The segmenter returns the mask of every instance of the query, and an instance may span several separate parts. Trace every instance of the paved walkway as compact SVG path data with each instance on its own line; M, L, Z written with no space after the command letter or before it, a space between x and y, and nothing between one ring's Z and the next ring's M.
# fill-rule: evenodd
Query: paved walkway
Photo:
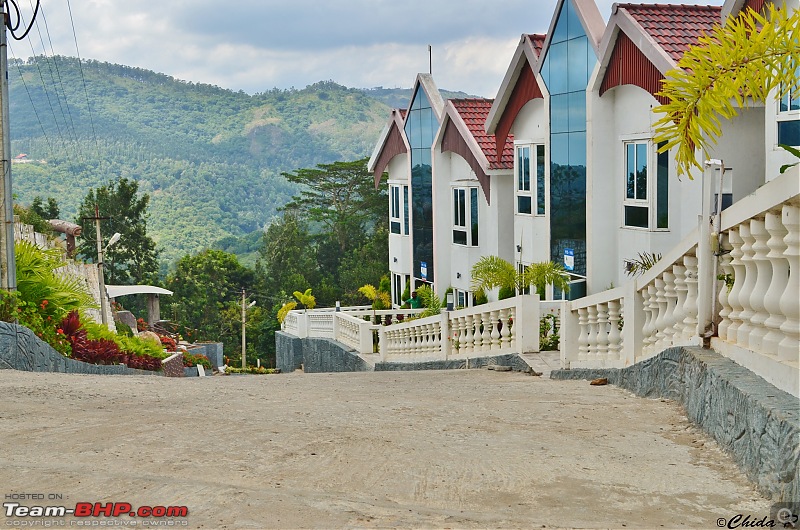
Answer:
M22 500L21 505L126 502L134 505L187 506L189 528L529 528L554 527L609 528L715 528L717 519L741 514L768 515L770 503L759 496L718 446L687 422L678 406L668 401L640 399L612 386L591 387L584 381L555 381L520 373L477 370L237 376L172 380L158 377L39 374L0 370L0 487L4 495L62 495L64 500ZM142 520L124 517L110 521L122 523ZM14 524L22 518L6 518L0 525Z

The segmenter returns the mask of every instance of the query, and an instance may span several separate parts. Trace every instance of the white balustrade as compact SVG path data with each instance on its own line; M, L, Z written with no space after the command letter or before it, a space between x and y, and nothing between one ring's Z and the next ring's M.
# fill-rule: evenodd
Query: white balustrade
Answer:
M789 263L789 276L786 287L780 301L780 310L785 318L779 329L785 335L778 346L778 358L784 361L798 362L800 347L800 298L798 294L800 290L800 208L793 205L784 205L782 212L783 224L787 231L784 241L787 249L783 252Z
M763 325L768 329L762 341L762 348L765 353L777 355L779 350L779 345L783 337L780 327L787 320L780 307L781 297L786 290L789 278L789 262L785 254L788 247L784 240L788 232L781 219L781 211L767 213L765 221L765 227L771 236L766 244L769 248L769 252L766 256L772 266L772 281L767 292L764 297L764 306L769 315ZM720 337L724 338L720 332Z

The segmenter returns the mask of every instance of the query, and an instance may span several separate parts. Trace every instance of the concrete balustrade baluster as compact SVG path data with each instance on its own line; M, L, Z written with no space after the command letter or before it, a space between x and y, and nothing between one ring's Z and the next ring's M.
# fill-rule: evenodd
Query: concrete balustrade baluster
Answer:
M732 248L730 254L731 259L730 264L733 271L734 283L727 297L727 301L731 308L727 317L730 322L726 330L725 340L732 343L736 342L738 334L738 328L742 325L741 315L743 308L740 299L745 278L745 267L741 259L743 255L742 248L744 241L740 236L738 228L733 228L728 233L728 241Z
M752 332L753 328L751 320L755 314L755 312L750 304L750 296L755 286L757 280L756 275L756 266L753 260L753 246L755 239L751 233L749 221L739 225L739 234L744 242L741 248L743 253L741 260L744 266L744 282L739 297L739 303L742 305L743 309L740 315L741 323L737 330L736 343L744 348L749 348L750 333Z
M589 350L589 338L588 315L588 309L584 307L578 309L578 325L579 329L578 348L578 360L583 361L588 360Z
M675 276L669 268L662 275L664 282L665 314L663 323L664 327L664 347L670 347L676 343L674 339L675 331L675 311L677 300L677 294L675 290Z
M749 339L749 349L758 352L763 353L762 341L768 330L763 323L770 317L764 306L764 300L772 279L772 267L767 255L770 249L766 244L770 234L766 231L764 219L751 219L751 233L754 238L754 242L752 246L753 254L753 260L756 270L756 281L751 294L749 303L754 313L751 319L752 329Z
M784 254L789 262L789 276L786 288L781 298L780 308L786 319L780 326L780 330L784 333L784 337L779 344L778 353L779 359L786 361L798 362L800 346L800 298L798 294L800 290L800 209L796 206L784 205L782 212L783 225L788 230L784 240L787 248Z
M685 317L685 312L684 307L688 289L685 276L686 272L686 268L681 264L675 264L673 267L673 273L675 277L675 290L677 298L675 305L674 324L674 330L673 339L676 344L683 344L685 339L683 339L685 327L684 321Z
M718 335L721 339L726 340L728 328L731 322L729 316L731 309L729 302L729 289L726 283L726 278L732 277L733 273L733 268L731 264L732 258L729 252L723 252L720 257L720 268L723 279L719 287L719 292L718 299L720 308L719 313ZM730 249L729 234L722 234L722 240L721 249Z
M598 320L597 309L596 305L592 305L587 308L588 312L588 358L591 360L597 360L597 324Z
M687 286L687 297L684 306L684 334L683 338L685 343L687 343L697 336L698 314L698 307L697 303L698 295L698 258L694 255L685 255L683 262L686 269L685 282Z
M614 361L621 359L622 345L622 335L619 326L621 318L621 304L620 300L612 300L608 302L608 322L609 326L608 339L608 352L606 359Z
M782 222L781 211L777 212L770 212L766 215L765 226L770 235L767 245L770 249L766 257L769 259L772 269L772 280L769 288L764 298L764 306L769 315L764 324L767 329L767 333L762 340L762 348L764 353L777 356L780 342L783 338L780 328L786 319L780 308L781 297L786 290L789 279L789 262L785 254L788 247L784 241L788 231Z
M492 350L500 350L500 339L501 335L499 329L499 324L500 320L499 315L499 311L495 310L490 312L490 325L491 329L490 338L491 343L490 348Z
M608 311L607 304L596 304L597 315L596 336L596 354L598 359L605 360L607 356L609 343L608 334Z

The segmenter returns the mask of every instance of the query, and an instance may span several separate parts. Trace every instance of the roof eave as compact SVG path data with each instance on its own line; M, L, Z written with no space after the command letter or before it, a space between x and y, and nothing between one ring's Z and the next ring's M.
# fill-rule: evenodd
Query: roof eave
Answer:
M521 37L497 94L486 121L485 129L488 134L494 134L497 126L504 112L523 67L526 63L522 59L527 56L525 49L525 45L526 35L521 36Z

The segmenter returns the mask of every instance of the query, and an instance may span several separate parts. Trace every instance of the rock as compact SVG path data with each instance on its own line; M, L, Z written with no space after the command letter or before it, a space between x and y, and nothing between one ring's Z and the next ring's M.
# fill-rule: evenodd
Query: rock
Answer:
M499 365L494 365L494 369L495 371L504 372L511 371L513 367L509 366Z
M598 378L593 380L589 383L593 386L598 386L607 385L608 383L608 379L606 378Z
M160 345L161 344L160 339L157 334L151 331L143 331L138 334L139 339L154 341Z

